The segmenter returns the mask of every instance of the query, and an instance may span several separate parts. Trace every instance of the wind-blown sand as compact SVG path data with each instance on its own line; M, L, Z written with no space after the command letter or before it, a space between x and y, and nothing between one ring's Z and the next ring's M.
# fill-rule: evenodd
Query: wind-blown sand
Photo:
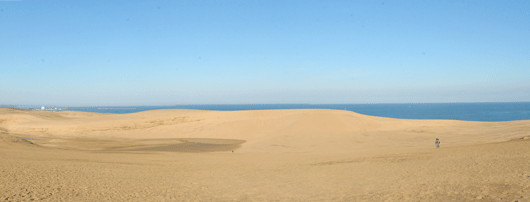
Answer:
M127 114L105 114L81 112L68 112L54 113L0 109L0 200L13 201L45 200L52 201L475 201L530 201L530 121L491 122L476 122L445 120L405 120L367 116L348 111L303 109L299 110L219 111L185 110L158 110ZM434 138L441 138L441 148L434 148Z

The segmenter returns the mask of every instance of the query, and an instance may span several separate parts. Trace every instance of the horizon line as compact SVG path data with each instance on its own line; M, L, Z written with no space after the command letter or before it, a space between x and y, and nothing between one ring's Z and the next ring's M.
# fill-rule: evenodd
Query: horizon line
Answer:
M162 106L173 106L196 105L358 105L381 104L462 104L485 103L530 103L530 101L507 101L505 102L397 102L393 103L389 102L360 103L252 103L230 104L218 104L220 103L212 104L176 104L142 105L51 105L47 104L43 105L27 104L0 104L0 108L16 107L20 107L24 106L29 107L85 107L139 107Z

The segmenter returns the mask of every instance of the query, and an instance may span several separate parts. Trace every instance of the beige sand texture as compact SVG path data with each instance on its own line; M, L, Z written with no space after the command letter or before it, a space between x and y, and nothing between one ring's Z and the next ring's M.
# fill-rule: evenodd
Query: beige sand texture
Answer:
M64 112L56 113L0 109L0 201L237 201L530 201L530 121L490 122L476 122L445 120L405 120L367 116L348 111L316 109L236 111L158 110L127 114L108 114L77 112ZM441 147L437 149L434 145L435 138L441 138Z

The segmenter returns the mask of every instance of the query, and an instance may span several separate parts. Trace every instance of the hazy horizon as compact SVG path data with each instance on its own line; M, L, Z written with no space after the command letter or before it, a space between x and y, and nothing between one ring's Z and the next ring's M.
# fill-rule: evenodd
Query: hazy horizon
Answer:
M45 107L63 107L78 108L103 107L162 107L166 106L171 107L171 106L202 105L390 105L394 104L398 105L403 104L403 105L410 104L485 104L522 103L530 103L526 101L512 101L510 102L434 102L416 103L412 102L404 103L406 102L400 103L250 103L230 104L216 103L196 104L192 103L186 104L174 104L152 105L56 105L52 104L48 105L30 104L4 104L0 103L0 107L32 107L36 108Z
M301 103L324 104L417 103L530 102L530 14L530 1L483 1L403 2L373 1L351 2L290 1L278 2L256 1L126 1L119 2L97 1L0 1L0 104L75 106L144 106L198 104L297 104Z

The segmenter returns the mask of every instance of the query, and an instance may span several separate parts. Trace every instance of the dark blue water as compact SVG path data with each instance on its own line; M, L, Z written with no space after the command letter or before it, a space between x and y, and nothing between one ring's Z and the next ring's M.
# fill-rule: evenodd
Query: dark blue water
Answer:
M417 104L258 104L236 105L183 105L161 106L143 106L121 107L112 107L108 106L104 107L72 108L73 110L80 111L123 114L158 109L191 109L210 110L227 111L250 110L296 109L331 109L346 110L368 115L394 118L409 119L442 119L491 122L521 120L530 120L530 102L516 102L512 103L439 103Z

